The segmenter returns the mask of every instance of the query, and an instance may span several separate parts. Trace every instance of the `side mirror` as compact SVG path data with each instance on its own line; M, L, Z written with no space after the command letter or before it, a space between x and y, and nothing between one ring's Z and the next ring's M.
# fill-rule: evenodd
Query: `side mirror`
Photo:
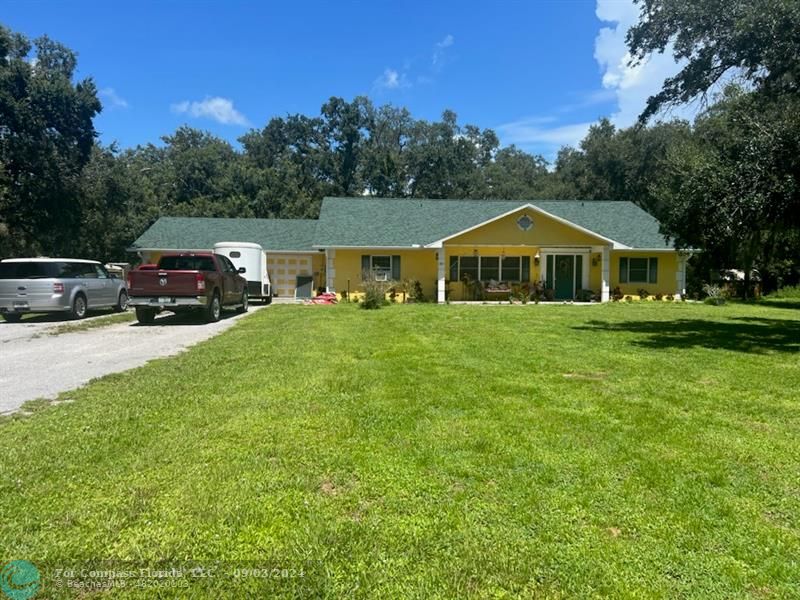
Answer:
M241 274L246 273L246 268L244 267L239 267L237 271L237 272Z
M109 273L109 277L112 279L120 279L119 275L116 273Z

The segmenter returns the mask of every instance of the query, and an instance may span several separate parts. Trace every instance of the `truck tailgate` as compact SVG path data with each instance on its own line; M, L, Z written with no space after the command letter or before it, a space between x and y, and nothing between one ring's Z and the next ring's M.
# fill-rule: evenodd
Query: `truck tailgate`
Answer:
M167 271L155 270L145 270L141 271L131 271L129 279L130 285L128 291L129 297L139 297L144 296L153 297L172 296L177 297L202 295L204 291L198 291L197 284L198 276L203 277L198 271L183 271L171 270Z

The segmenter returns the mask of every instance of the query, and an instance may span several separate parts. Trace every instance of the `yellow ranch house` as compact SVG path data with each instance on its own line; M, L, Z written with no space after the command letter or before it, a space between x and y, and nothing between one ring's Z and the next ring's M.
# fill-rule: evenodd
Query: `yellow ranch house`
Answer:
M300 298L312 289L357 298L362 294L364 277L397 282L418 281L424 295L439 302L504 299L515 289L532 289L537 283L549 300L564 301L593 299L607 302L613 293L638 297L642 293L680 296L684 294L686 256L664 241L656 219L631 202L613 201L538 200L534 201L422 199L348 198L325 197L318 219L259 219L161 218L130 247L147 262L154 262L162 252L180 250L209 250L219 241L253 242L262 245L277 297Z

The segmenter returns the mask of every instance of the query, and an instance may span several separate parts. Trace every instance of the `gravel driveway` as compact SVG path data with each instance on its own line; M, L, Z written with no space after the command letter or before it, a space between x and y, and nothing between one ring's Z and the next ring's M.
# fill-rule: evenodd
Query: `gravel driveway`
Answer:
M26 401L41 398L54 398L60 393L82 386L93 378L138 367L152 359L176 354L195 343L209 338L229 328L239 319L245 316L225 311L221 321L207 325L192 315L178 317L169 313L159 316L153 325L143 327L136 322L110 325L87 330L49 335L47 331L58 327L66 322L56 317L39 317L17 323L0 322L0 414L14 412ZM251 305L250 313L265 307Z

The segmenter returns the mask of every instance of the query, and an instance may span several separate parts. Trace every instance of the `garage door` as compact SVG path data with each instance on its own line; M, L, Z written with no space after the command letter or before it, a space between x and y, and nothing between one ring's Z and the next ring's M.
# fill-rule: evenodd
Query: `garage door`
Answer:
M298 276L313 277L312 262L312 255L308 254L268 254L267 261L268 269L274 292L279 297L290 298L294 298L297 281Z

